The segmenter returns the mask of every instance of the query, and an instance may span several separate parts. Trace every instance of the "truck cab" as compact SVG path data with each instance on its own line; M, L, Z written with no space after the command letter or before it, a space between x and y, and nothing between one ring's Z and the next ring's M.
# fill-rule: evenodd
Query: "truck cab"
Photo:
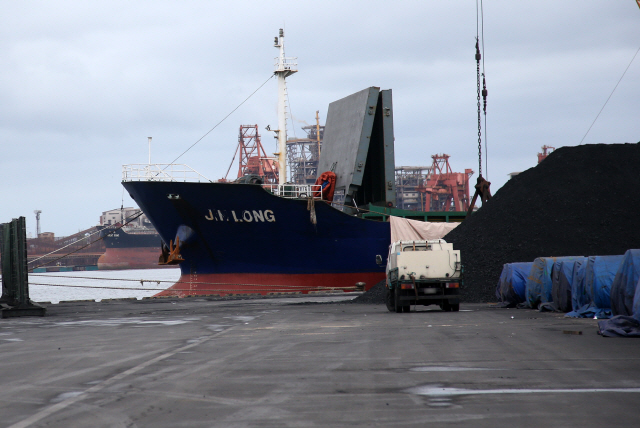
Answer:
M445 311L459 311L459 294L462 275L462 264L459 250L454 250L453 245L442 239L432 240L396 241L390 245L386 269L386 291L385 300L388 310L394 312L409 312L411 305L428 305L437 304Z

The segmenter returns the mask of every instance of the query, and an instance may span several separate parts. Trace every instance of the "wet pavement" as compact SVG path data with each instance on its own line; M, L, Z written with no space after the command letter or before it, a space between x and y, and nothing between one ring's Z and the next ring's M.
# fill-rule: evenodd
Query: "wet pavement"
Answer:
M497 309L485 304L462 304L460 313L445 313L429 306L407 314L390 313L383 305L327 304L325 298L295 298L219 301L196 299L65 303L49 306L46 318L0 319L0 427L374 427L470 426L567 427L637 427L640 421L640 341L622 338L603 338L597 335L596 320L567 319L558 314L512 309Z

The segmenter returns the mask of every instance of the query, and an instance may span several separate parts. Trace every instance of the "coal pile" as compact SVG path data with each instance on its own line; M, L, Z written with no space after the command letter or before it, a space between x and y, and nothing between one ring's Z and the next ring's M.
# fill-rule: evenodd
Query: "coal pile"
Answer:
M362 304L385 304L385 294L386 290L385 281L384 279L375 285L370 289L361 295L354 299L350 301L351 303Z
M538 165L512 178L483 206L444 238L460 251L464 267L463 302L496 302L495 289L504 263L529 262L540 256L622 255L626 250L640 247L640 143L633 144L601 144L558 148Z

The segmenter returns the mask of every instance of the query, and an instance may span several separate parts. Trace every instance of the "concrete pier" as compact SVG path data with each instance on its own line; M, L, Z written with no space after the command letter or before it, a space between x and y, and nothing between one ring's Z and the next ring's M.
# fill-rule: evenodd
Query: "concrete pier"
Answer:
M558 314L512 309L496 309L484 304L463 304L458 314L425 308L406 314L389 313L383 305L327 303L327 299L349 299L354 296L325 298L317 297L223 301L212 301L204 298L50 304L46 318L0 319L0 427L422 427L426 426L517 427L637 427L640 420L637 407L640 402L640 342L632 339L608 339L597 336L596 320L567 319Z

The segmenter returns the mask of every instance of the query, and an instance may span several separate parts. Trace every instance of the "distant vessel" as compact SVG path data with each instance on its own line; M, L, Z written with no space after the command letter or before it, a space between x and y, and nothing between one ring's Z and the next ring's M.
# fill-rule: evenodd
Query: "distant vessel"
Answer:
M97 262L98 269L102 270L123 269L137 269L158 268L158 256L161 252L162 240L158 233L144 215L137 217L133 222L121 227L123 222L139 213L140 209L130 208L124 208L103 212L100 221L100 234L106 248L104 253L99 258Z
M158 256L160 252L162 244L160 236L154 229L138 228L122 228L114 232L109 233L110 229L102 229L101 234L106 247L105 253L101 255L97 262L98 270L126 269L135 269L158 268Z

